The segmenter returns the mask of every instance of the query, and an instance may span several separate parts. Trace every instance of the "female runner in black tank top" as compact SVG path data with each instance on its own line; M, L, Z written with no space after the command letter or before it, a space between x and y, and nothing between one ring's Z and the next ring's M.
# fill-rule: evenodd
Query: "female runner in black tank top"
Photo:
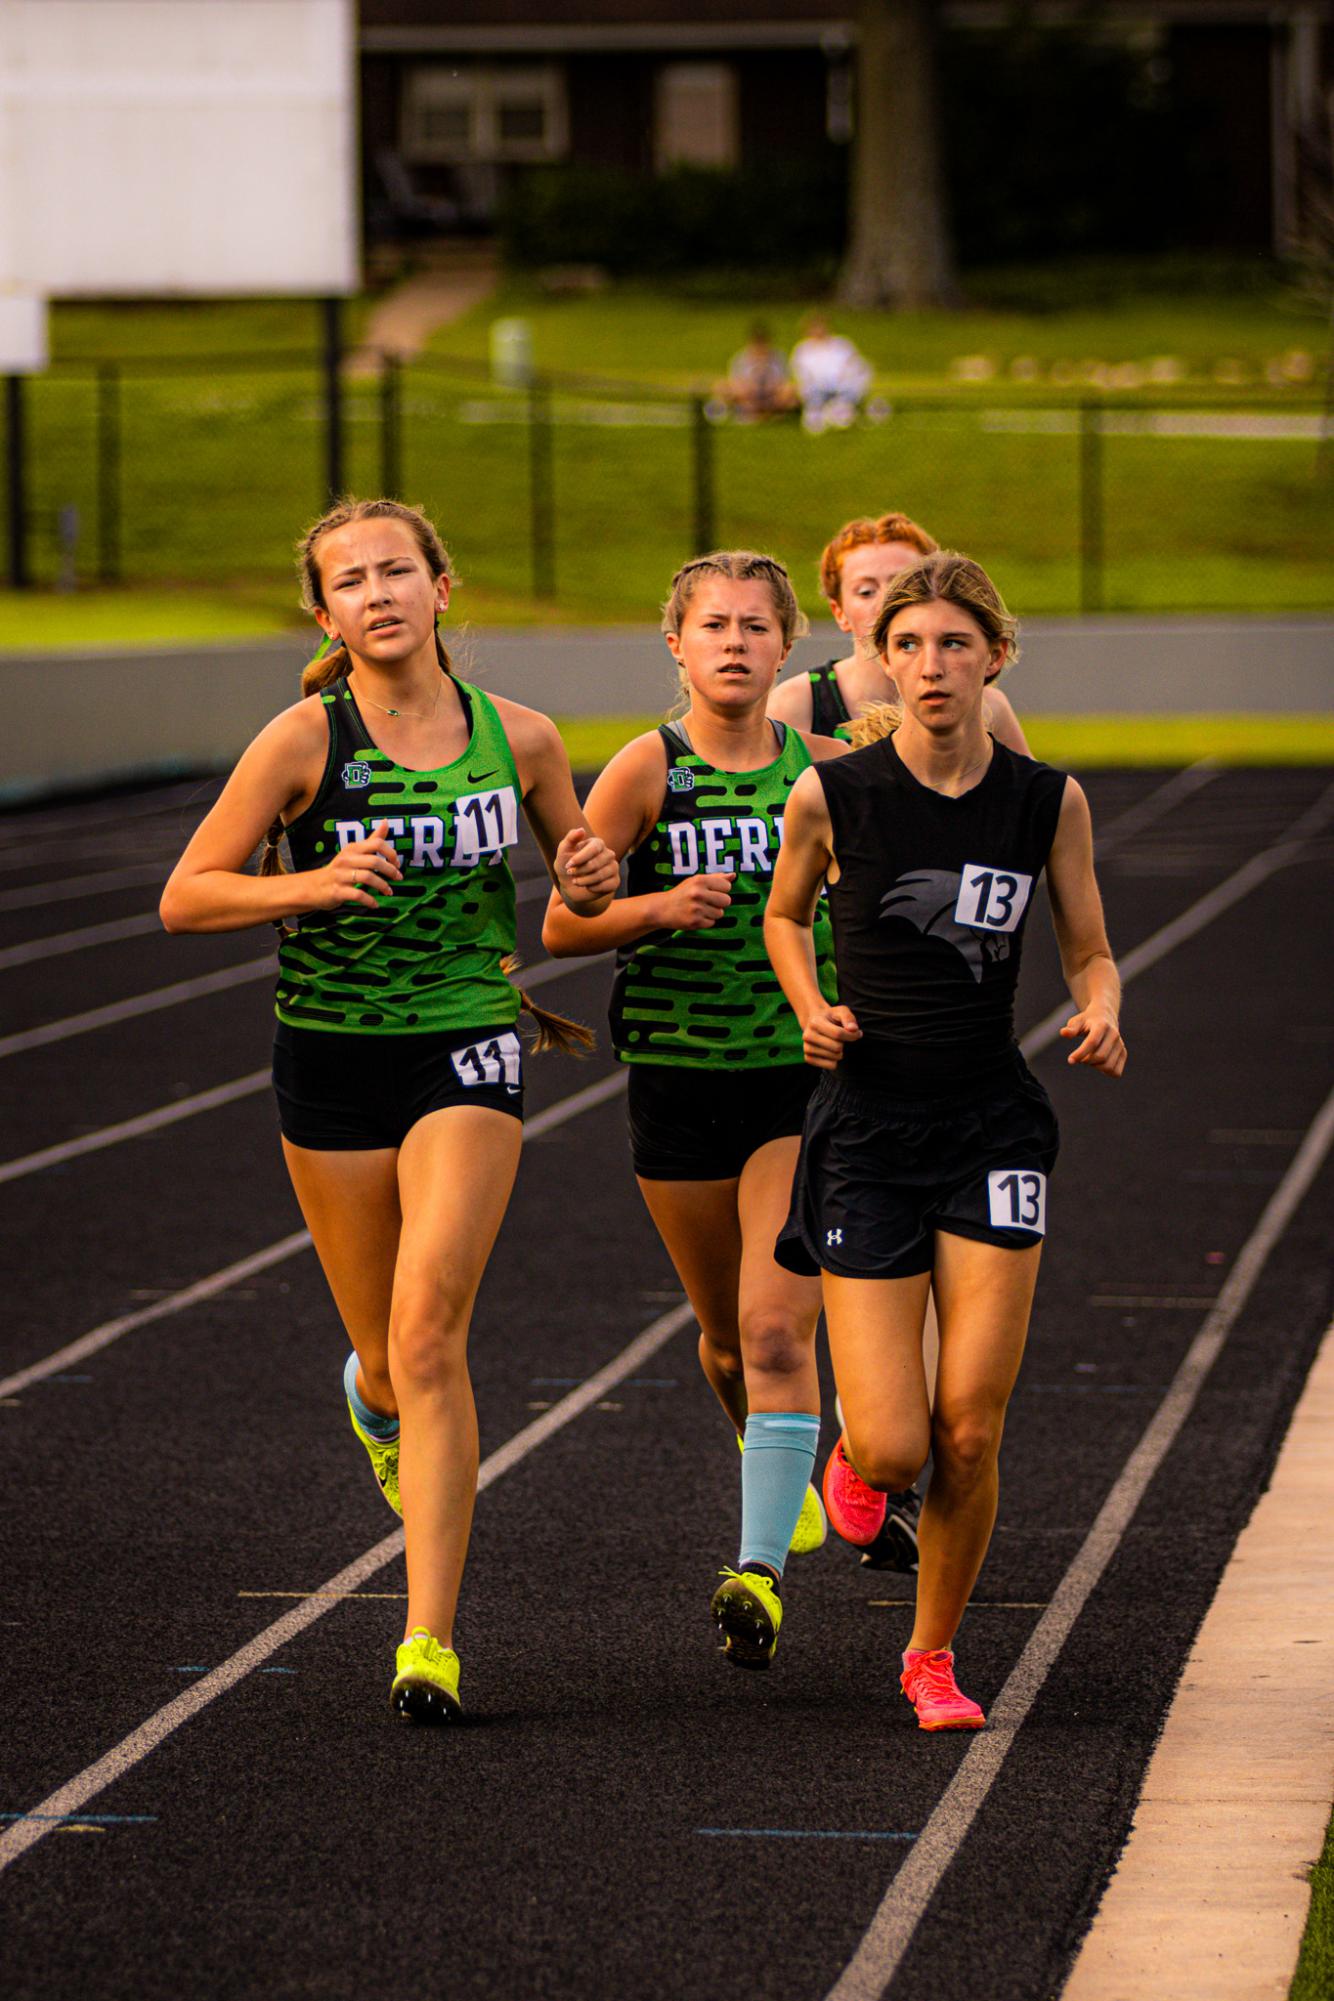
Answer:
M932 1456L932 1476L921 1518L917 1613L901 1679L924 1729L979 1727L984 1714L954 1683L952 1641L985 1554L996 1515L999 1443L1025 1340L1045 1222L1046 1182L1056 1151L1055 1116L1013 1042L1012 1009L1025 917L1044 865L1062 963L1077 1010L1060 1033L1077 1044L1067 1060L1119 1076L1126 1060L1118 1024L1119 987L1094 878L1089 808L1076 782L998 746L982 727L982 693L1013 645L1014 624L986 575L964 557L937 553L895 580L877 621L876 638L902 692L903 718L894 735L805 775L794 786L766 922L766 945L802 1028L807 1060L827 1073L811 1102L790 1215L776 1254L793 1269L821 1268L830 1343L846 1429L834 1455L851 1490L904 1489ZM828 1003L815 982L809 932L821 884L828 880L840 1003ZM933 1411L922 1370L921 1334L929 1287L940 1315L940 1363Z

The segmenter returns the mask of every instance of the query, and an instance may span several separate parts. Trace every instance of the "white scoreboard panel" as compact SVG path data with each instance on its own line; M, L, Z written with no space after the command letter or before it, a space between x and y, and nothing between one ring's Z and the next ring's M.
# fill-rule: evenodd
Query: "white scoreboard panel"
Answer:
M0 294L58 297L116 296L335 295L354 291L359 281L355 0L0 0Z

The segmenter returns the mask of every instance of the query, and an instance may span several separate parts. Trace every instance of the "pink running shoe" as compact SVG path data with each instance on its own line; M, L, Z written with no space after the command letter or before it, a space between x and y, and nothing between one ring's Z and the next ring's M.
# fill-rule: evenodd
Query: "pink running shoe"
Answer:
M953 1673L954 1654L949 1650L923 1651L904 1652L901 1686L916 1710L920 1728L928 1731L981 1728L985 1722L984 1710L960 1691Z
M840 1434L825 1468L823 1479L823 1496L829 1521L841 1538L858 1547L865 1547L874 1542L884 1523L887 1505L886 1496L865 1483L850 1462L845 1452L845 1434Z

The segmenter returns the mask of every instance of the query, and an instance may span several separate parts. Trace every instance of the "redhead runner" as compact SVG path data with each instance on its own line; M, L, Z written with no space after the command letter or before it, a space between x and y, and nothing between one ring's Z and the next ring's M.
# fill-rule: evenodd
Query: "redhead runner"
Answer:
M965 556L937 552L895 579L878 614L874 643L897 681L903 711L889 734L797 781L766 918L766 945L801 1027L808 1062L823 1073L808 1112L789 1217L777 1242L778 1261L799 1274L819 1271L844 1428L837 1450L866 1495L909 1487L930 1455L932 1470L921 1517L916 1613L900 1679L924 1730L980 1728L985 1714L955 1681L953 1642L995 1525L1001 1432L1024 1349L1059 1138L1053 1108L1013 1040L1013 1003L1031 895L1043 871L1074 1012L1060 1033L1073 1044L1067 1061L1119 1077L1126 1059L1118 1023L1119 988L1094 875L1089 807L1076 781L1005 748L983 726L984 690L1013 652L1016 626L987 575ZM813 930L824 884L833 921L839 1002L830 1002L821 981ZM921 1337L929 1290L937 1299L940 1351L934 1406L925 1379Z
M589 825L628 866L627 892L596 919L575 919L552 898L543 936L553 954L617 949L619 963L610 1018L615 1052L629 1067L629 1132L638 1185L700 1323L699 1361L742 1449L738 1558L712 1596L711 1611L729 1662L767 1669L778 1641L786 1555L823 1543L826 1519L811 1481L820 1423L814 1336L821 1302L818 1280L779 1268L772 1247L787 1210L805 1109L815 1078L763 948L762 923L788 797L813 762L845 756L844 747L766 718L765 703L802 620L787 572L770 557L723 550L688 563L675 576L663 616L664 638L678 666L683 698L679 718L629 743L607 766L586 801ZM827 923L819 914L813 948L828 992Z
M893 676L875 649L873 636L879 608L894 577L940 547L932 535L905 514L891 511L877 518L859 517L844 524L821 553L820 584L836 623L852 639L852 651L780 684L771 699L768 713L801 728L851 741L850 723L872 705L897 699ZM997 687L991 687L984 697L984 723L997 740L1026 756L1029 747L1007 696Z
M479 1439L466 1353L472 1306L516 1176L522 1131L521 1007L538 1020L538 1047L588 1045L588 1032L531 1005L506 976L515 941L515 890L509 866L521 805L564 905L582 917L604 910L619 880L616 861L583 823L561 740L548 718L459 681L437 633L451 593L448 558L434 525L415 508L380 500L341 502L313 526L299 547L304 600L331 644L303 675L303 699L274 718L248 748L172 873L160 906L169 932L226 932L273 922L281 926L274 1073L286 1166L352 1349L343 1376L351 1420L387 1502L405 1521L409 1605L390 1690L393 1713L415 1722L449 1722L461 1712L453 1628L476 1491ZM261 874L247 873L246 860L265 842ZM278 851L285 836L294 870L284 871Z

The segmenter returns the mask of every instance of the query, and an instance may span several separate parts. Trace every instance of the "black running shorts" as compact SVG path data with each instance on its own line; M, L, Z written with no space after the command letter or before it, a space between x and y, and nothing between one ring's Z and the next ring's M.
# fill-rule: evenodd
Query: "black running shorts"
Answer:
M273 1053L273 1076L282 1131L289 1143L314 1151L397 1149L413 1125L428 1114L453 1105L481 1105L523 1118L522 1046L514 1026L402 1034L354 1033L292 1026L278 1022Z
M705 1181L737 1178L753 1153L774 1139L799 1136L817 1073L804 1063L740 1070L636 1063L629 1065L628 1108L630 1137L635 1173L645 1180Z
M1013 1075L970 1097L909 1100L823 1072L807 1116L789 1215L775 1249L777 1263L803 1275L822 1270L850 1278L900 1278L931 1270L936 1230L1016 1250L1040 1243L1045 1232L1047 1182L1060 1147L1057 1119L1046 1093L1016 1054Z

